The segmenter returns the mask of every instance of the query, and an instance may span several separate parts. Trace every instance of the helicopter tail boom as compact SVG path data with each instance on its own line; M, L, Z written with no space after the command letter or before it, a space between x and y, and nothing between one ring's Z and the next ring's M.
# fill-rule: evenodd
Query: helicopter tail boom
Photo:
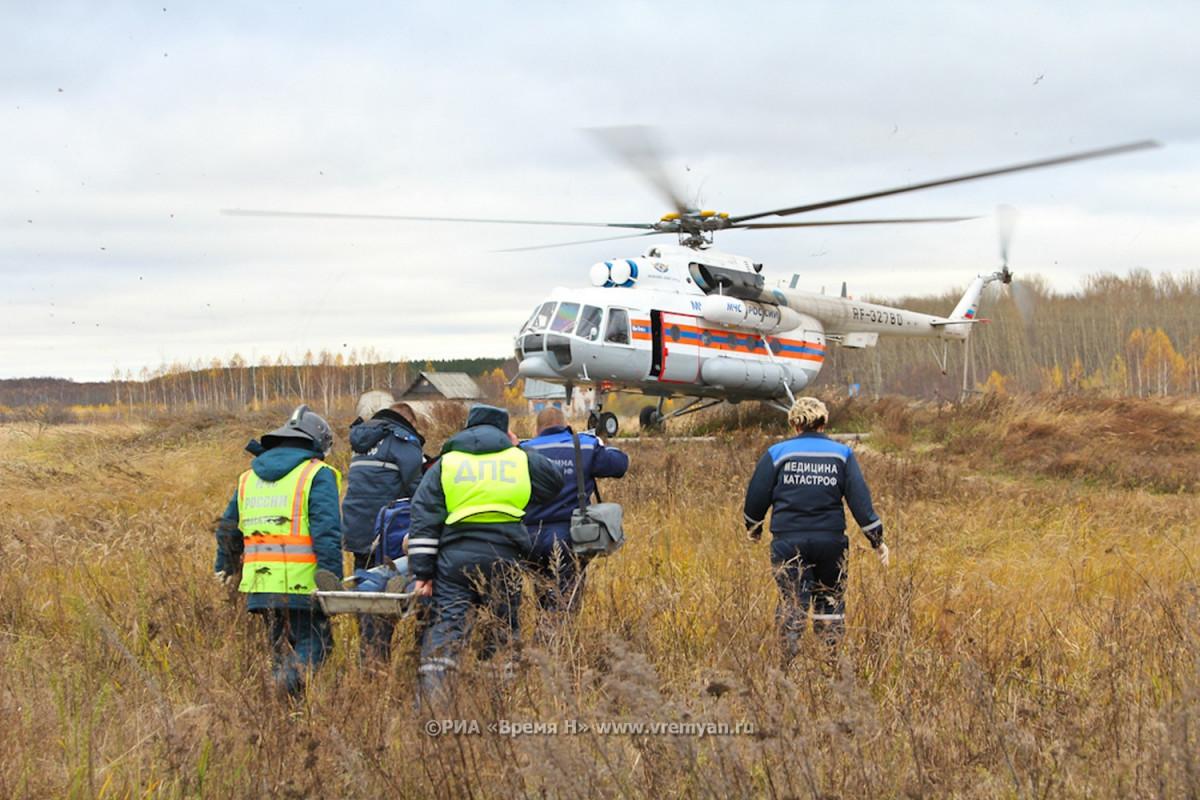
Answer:
M977 276L958 303L948 318L935 320L929 323L938 329L940 338L950 340L966 340L974 324L990 321L977 316L980 298L985 287L996 280L1006 282L1012 278L1006 270L990 274Z

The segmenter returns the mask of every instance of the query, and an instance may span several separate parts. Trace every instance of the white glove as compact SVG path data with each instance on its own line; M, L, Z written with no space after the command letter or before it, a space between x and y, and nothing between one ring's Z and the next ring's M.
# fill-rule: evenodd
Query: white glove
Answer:
M238 581L238 577L224 571L216 571L213 576L221 586L228 587L233 586Z
M762 524L761 523L747 530L747 539L753 542L758 542L761 538L763 530Z
M876 554L881 564L885 568L889 566L889 550L886 544L881 542L876 549Z

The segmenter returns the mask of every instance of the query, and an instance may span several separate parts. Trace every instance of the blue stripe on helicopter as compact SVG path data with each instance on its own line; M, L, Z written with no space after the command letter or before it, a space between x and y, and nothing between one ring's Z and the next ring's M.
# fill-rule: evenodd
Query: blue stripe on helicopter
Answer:
M667 328L667 336L671 341L705 348L722 346L734 350L742 348L752 352L764 352L762 339L748 334L726 333L714 333L706 328L699 331L676 327L673 336L671 328ZM778 338L770 340L777 343L776 355L788 355L822 359L825 355L825 348L807 344L793 344Z

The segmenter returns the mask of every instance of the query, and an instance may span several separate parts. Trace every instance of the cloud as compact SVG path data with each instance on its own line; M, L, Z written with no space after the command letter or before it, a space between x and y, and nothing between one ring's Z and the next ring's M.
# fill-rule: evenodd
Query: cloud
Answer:
M750 213L1149 137L1162 138L1165 149L847 206L852 216L983 215L956 225L730 233L716 244L762 261L773 276L799 272L809 289L849 280L857 293L884 297L961 286L996 261L995 206L1005 202L1021 209L1012 267L1037 271L1064 292L1090 272L1194 270L1199 157L1188 81L1200 68L1190 37L1200 16L1192 4L973 4L806 3L622 2L593 6L485 2L154 6L122 2L14 7L0 39L4 75L0 213L0 377L54 375L85 380L194 361L368 347L414 358L505 354L530 309L556 285L583 285L591 262L641 252L647 239L510 253L507 248L597 238L596 229L369 221L256 219L221 216L222 207L496 218L650 222L668 210L659 194L579 132L586 127L633 123L659 125L672 178L709 208Z

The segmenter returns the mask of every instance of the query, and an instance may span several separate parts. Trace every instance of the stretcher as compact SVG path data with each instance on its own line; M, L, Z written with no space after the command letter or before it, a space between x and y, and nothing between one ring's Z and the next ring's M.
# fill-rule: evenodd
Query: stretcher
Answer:
M345 613L370 614L405 618L415 612L417 601L416 592L391 593L387 592L341 591L325 591L317 590L311 594L319 603L326 616Z

